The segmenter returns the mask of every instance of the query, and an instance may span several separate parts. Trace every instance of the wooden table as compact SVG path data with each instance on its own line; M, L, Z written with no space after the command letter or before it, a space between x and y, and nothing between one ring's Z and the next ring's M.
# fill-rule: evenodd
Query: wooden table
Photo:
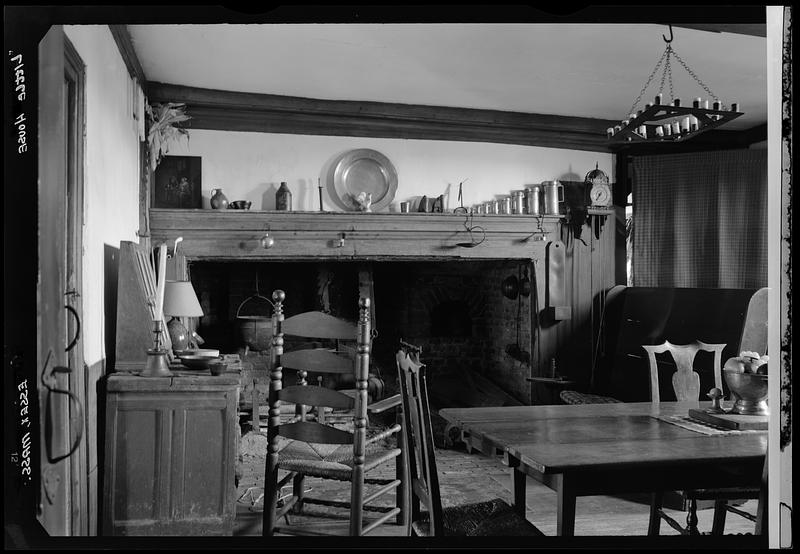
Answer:
M707 402L662 402L658 403L632 403L464 408L447 408L439 411L440 415L484 444L504 451L512 468L513 502L517 512L525 516L525 478L530 476L557 492L557 535L574 536L576 497L585 496L664 491L714 487L759 486L767 445L767 432L709 436L677 426L655 418L668 415L687 415L689 409L708 406Z

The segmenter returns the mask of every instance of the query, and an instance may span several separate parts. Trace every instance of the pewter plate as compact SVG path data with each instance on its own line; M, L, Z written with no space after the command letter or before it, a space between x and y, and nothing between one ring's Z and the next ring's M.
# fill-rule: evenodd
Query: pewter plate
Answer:
M332 199L339 207L349 211L358 210L358 206L354 199L362 192L371 193L372 197L371 211L378 211L388 206L395 197L397 186L397 174L394 167L387 157L377 151L369 149L357 149L344 153L335 165L332 179L328 183L328 191Z

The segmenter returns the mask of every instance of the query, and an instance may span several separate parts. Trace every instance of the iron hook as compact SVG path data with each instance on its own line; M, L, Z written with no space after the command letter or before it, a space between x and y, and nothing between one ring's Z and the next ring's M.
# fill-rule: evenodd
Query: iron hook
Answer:
M670 36L670 37L668 40L662 33L662 37L664 41L668 44L672 42L674 37L673 38L673 33L671 23L669 26Z

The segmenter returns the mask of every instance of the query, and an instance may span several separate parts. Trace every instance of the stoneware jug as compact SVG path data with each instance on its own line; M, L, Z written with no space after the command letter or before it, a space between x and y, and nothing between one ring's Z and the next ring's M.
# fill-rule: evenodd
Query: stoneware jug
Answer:
M211 192L210 204L213 209L226 209L228 206L228 199L224 194L221 189L212 189Z

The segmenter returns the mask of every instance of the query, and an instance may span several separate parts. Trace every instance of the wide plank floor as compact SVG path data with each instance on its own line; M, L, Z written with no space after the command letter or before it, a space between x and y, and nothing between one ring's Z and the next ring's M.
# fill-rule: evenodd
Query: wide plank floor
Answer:
M489 457L476 452L469 454L462 450L436 449L442 500L445 506L487 500L498 497L511 501L511 480L508 467L504 466L500 457ZM646 536L649 506L647 496L622 498L603 496L577 498L575 536ZM245 443L243 474L239 484L235 536L260 536L263 505L263 480L266 440L263 436L249 434L242 438ZM548 488L529 478L527 482L527 517L547 536L556 536L556 494ZM309 478L306 482L307 495L345 501L349 499L349 484ZM331 515L329 509L318 506L307 506L308 516L290 516L292 524L331 525L313 514ZM733 514L728 514L725 530L726 534L753 533L754 523ZM700 531L710 531L713 509L698 510ZM397 525L384 525L370 535L402 535L405 531ZM369 473L375 477L393 477L395 471L392 462ZM685 512L667 509L668 513L682 524L685 520ZM750 500L739 508L755 514L756 501ZM661 535L674 535L678 533L662 521ZM391 493L383 498L382 504L391 505L395 499ZM345 530L345 513L340 527Z

